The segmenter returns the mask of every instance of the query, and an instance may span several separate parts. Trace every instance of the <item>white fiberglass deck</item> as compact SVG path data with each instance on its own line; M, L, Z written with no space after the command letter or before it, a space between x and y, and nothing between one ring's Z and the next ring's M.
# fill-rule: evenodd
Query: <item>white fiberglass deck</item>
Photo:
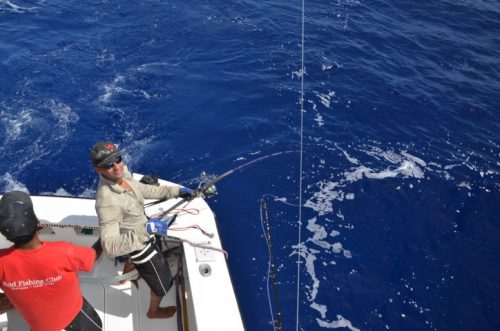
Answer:
M80 273L81 288L85 297L97 310L103 322L104 330L136 331L179 330L177 324L177 314L181 314L186 330L197 331L233 331L244 330L242 321L224 255L218 251L193 247L188 242L181 242L184 252L184 287L181 295L182 307L177 307L177 313L172 318L152 320L146 317L150 293L149 287L140 278L136 283L129 281L121 285L113 278L121 275L123 266L103 254L97 261L92 273ZM97 223L94 206L94 200L62 197L32 197L37 215L43 223L54 223L55 227L45 229L41 235L42 240L64 240L81 245L90 246L98 239L98 230L82 230L70 226L76 225L96 227ZM170 227L168 235L194 243L221 249L221 244L213 214L204 200L199 198L180 208L189 208L192 213L180 211L175 223ZM7 313L9 330L21 331L29 330L15 311ZM176 288L174 284L163 300L161 306L176 305ZM145 211L150 215L167 209L176 201L169 201L149 208ZM207 232L213 234L212 238L205 235L200 230L188 227L197 225ZM11 246L2 236L0 240L1 248ZM6 317L4 313L0 318L0 328ZM170 240L169 245L176 245L175 240ZM58 227L66 224L69 227Z

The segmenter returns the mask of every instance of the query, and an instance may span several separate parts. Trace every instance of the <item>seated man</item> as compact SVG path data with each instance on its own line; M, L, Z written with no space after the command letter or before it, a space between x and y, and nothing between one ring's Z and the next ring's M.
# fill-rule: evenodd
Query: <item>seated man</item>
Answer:
M14 243L12 247L5 249L0 249L0 287L4 292L10 302L20 313L33 331L51 331L65 329L75 331L93 331L102 330L102 322L96 311L82 296L77 273L81 271L90 271L93 267L97 251L91 248L78 246L65 242L42 242L37 233L39 223L34 211L31 199L25 192L13 191L3 195L0 201L0 232L10 241Z

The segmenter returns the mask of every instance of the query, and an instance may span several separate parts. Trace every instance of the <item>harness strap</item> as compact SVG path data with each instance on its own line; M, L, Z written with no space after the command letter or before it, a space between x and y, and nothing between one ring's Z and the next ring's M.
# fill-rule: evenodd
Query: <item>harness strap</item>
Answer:
M158 251L156 248L156 244L153 237L143 249L139 251L132 252L130 255L130 260L135 264L142 264L148 261L158 253Z

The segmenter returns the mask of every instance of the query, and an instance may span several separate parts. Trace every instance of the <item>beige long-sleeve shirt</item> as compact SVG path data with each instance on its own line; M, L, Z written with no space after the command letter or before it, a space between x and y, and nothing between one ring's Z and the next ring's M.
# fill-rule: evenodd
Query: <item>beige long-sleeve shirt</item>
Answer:
M125 189L114 182L107 179L100 175L96 196L96 210L99 220L101 234L100 235L101 243L104 251L110 257L120 256L128 254L134 251L143 249L149 239L149 235L146 230L146 225L147 219L144 213L144 199L175 198L179 196L179 186L157 186L144 184L134 179L125 165L124 167L124 179L132 189L132 191Z

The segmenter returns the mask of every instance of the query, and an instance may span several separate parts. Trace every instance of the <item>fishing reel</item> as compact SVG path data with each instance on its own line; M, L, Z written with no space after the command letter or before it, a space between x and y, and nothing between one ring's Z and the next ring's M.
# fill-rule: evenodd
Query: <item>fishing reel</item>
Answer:
M205 172L202 172L200 177L203 178L200 182L196 191L203 197L211 197L217 194L217 189L212 180L209 180Z
M204 180L200 182L198 188L199 192L204 196L202 197L211 197L217 194L217 189L215 185L211 184L209 180Z

